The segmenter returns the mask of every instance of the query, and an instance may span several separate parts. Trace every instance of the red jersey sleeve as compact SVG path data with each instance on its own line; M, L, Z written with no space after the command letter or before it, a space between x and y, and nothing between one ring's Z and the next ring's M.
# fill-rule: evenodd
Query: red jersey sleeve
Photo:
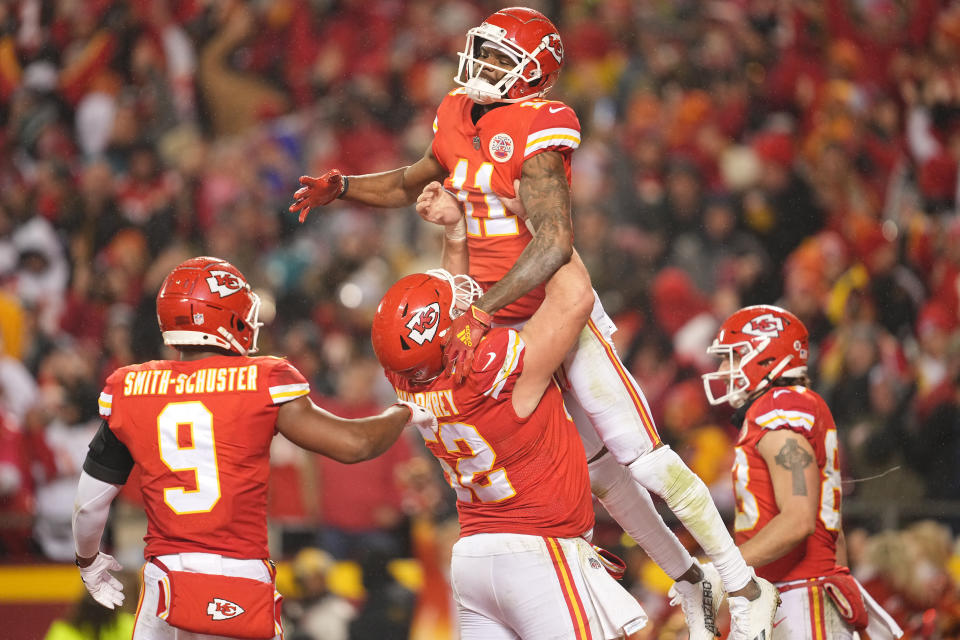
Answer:
M109 423L109 419L112 414L112 410L113 398L119 385L122 384L125 369L117 369L108 377L98 399L98 408L100 416Z
M765 395L757 402L757 406L753 412L753 420L755 427L761 431L783 429L789 429L798 433L811 440L818 413L815 398L802 387L782 387L774 389Z
M489 332L480 343L475 352L469 383L477 393L498 400L511 394L517 379L522 371L524 350L525 346L517 331L507 328L499 328Z
M268 372L268 390L272 404L279 405L309 394L310 390L309 383L297 369L284 358L270 358L274 363Z
M530 124L523 155L523 161L543 151L559 151L564 155L567 165L573 151L579 147L581 139L580 123L573 109L561 102L555 101L547 101L535 109L535 114Z

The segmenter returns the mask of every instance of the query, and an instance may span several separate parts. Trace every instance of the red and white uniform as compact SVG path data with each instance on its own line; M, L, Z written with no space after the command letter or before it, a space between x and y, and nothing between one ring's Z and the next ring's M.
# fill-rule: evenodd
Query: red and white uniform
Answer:
M450 174L443 183L445 188L456 195L463 204L466 219L470 275L486 290L508 272L532 237L524 222L506 209L496 194L515 197L514 180L520 180L523 162L542 151L557 151L563 155L568 184L571 178L570 156L580 143L580 126L574 111L562 102L539 99L499 106L487 112L474 124L470 113L475 104L461 88L447 94L438 108L434 128L433 155ZM544 286L539 286L525 296L500 310L496 315L497 322L509 323L530 318L544 298Z
M108 379L99 400L100 413L118 439L126 446L139 468L140 487L148 520L145 557L158 557L169 569L238 576L273 582L273 575L266 561L268 557L266 511L270 442L277 431L276 418L281 404L309 393L309 384L287 360L271 357L214 356L194 361L153 361L118 369ZM179 639L207 637L175 629L157 616L163 571L149 561L143 569L144 585L134 636L135 640L162 638Z
M309 393L309 385L300 373L284 359L267 357L216 356L194 361L154 361L122 368L111 374L99 399L100 413L119 440L127 447L140 470L141 489L148 521L145 556L202 551L238 558L268 558L266 508L270 442L277 432L276 419L281 404Z
M515 330L495 327L478 345L472 370L464 384L458 386L445 374L424 388L411 388L404 379L388 374L400 398L428 407L438 418L438 431L420 429L428 448L437 457L456 496L462 537L453 548L451 583L460 609L460 629L463 640L509 638L617 638L624 627L634 630L645 625L646 617L638 602L606 573L585 537L592 530L594 518L585 453L574 426L563 405L559 388L551 383L533 414L522 420L513 412L512 390L523 369L524 344Z
M473 370L463 385L456 386L448 375L443 375L425 388L412 390L401 377L390 375L399 397L428 408L438 418L439 432L420 430L427 446L440 462L449 483L456 492L461 537L487 532L516 533L568 538L586 535L593 527L594 518L584 451L574 426L563 406L559 388L551 383L534 413L522 420L513 411L512 390L523 368L523 343L516 331L501 328L491 330L476 350Z
M515 197L514 180L520 179L523 162L542 151L558 151L563 156L568 184L571 179L571 155L580 145L580 127L575 112L562 102L540 99L498 106L473 123L471 112L474 104L460 88L449 93L439 106L434 124L433 154L449 174L443 185L462 201L466 219L470 275L486 290L508 273L532 237L524 222L507 210L496 194ZM650 410L639 386L619 360L611 340L616 328L597 300L585 332L563 363L567 386L564 397L580 431L588 459L595 457L605 446L620 464L628 464L661 443ZM518 326L531 317L544 298L543 284L495 314L497 324Z
M818 394L803 386L773 387L758 398L748 409L736 448L733 475L736 501L735 538L738 545L753 537L779 513L768 468L757 447L762 437L771 430L788 429L806 438L813 449L821 480L819 502L820 506L815 531L782 558L763 566L755 567L757 575L785 588L781 595L782 601L776 617L772 636L777 639L831 640L852 638L853 629L842 619L821 585L811 580L847 572L847 568L836 563L836 547L841 525L841 498L837 430L829 408Z

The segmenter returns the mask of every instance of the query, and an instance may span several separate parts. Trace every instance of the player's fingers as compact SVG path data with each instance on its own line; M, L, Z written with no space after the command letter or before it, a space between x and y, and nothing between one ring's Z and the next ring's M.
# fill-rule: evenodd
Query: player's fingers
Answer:
M299 189L294 193L294 199L304 199L309 195L310 189L309 187L303 187Z
M301 176L298 182L306 187L312 187L317 185L320 179L309 176Z
M300 210L300 214L298 219L300 223L304 222L311 208L312 207L306 206L302 206L304 207Z
M116 606L111 597L107 594L101 591L96 594L91 594L95 601L107 608L112 610Z

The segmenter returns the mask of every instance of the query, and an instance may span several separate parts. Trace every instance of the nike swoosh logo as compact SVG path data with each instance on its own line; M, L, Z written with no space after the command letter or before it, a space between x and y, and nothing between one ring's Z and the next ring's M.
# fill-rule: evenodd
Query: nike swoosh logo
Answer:
M562 106L557 108L556 109L552 107L548 107L548 111L551 113L558 113L558 112L563 110L565 107Z
M791 391L788 389L782 389L774 391L773 397L776 398L780 395L784 393L788 393Z
M776 627L784 621L785 621L786 618L784 617L779 620L775 622L774 622L772 626L775 628Z
M489 358L487 364L481 369L484 370L491 365L493 361L496 356L496 354L492 352L488 354Z

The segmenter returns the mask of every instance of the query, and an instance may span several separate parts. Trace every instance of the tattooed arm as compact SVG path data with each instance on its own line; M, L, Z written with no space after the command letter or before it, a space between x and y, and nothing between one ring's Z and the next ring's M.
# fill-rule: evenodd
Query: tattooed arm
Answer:
M492 314L548 280L558 269L570 261L573 249L573 237L571 216L570 193L562 157L559 152L547 151L533 156L524 162L519 188L519 196L533 229L533 238L521 254L512 268L475 303L478 308Z
M767 564L785 555L814 532L820 504L820 470L817 465L812 446L803 436L786 429L770 431L761 438L757 448L768 467L779 513L770 520L755 536L739 547L746 563L755 567Z

